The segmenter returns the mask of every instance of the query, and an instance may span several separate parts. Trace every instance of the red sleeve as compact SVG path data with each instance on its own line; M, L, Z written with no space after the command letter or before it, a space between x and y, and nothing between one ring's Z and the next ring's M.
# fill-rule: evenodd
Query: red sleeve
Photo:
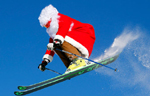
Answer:
M51 55L53 57L55 53L55 52L50 50L46 50L46 53L45 54ZM53 39L51 37L49 40L49 43L52 43L53 41Z
M55 53L55 52L50 50L46 50L46 53L45 54L51 55L53 57Z
M49 40L49 43L52 43L53 41L53 39L51 37Z

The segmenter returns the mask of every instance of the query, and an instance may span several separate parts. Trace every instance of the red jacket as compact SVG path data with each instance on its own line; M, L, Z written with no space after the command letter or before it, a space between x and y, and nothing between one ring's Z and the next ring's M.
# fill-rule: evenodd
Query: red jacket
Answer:
M63 42L65 41L69 43L75 47L79 50L80 50L81 53L87 58L91 55L93 48L94 43L96 38L95 37L94 29L92 25L84 23L82 23L74 19L62 14L58 13L58 16L52 18L52 20L50 24L50 26L47 30L47 32L51 38L50 39L49 41L50 43L53 42L53 39L59 39ZM49 50L49 51L47 50L45 54L48 55L52 56L52 57L54 56L54 52Z

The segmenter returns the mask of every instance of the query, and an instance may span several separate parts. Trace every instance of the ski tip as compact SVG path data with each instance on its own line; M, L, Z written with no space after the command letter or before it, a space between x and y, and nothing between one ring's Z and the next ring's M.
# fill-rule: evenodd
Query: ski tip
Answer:
M18 89L21 90L26 90L28 88L24 86L18 86Z
M23 94L23 93L18 91L15 91L14 94L18 96L24 95Z

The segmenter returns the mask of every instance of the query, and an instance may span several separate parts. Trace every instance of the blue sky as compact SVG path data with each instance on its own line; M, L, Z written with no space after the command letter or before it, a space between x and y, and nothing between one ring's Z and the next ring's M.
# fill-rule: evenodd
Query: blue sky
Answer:
M112 67L116 67L120 70L117 73L105 68L101 68L95 71L90 72L72 79L28 95L26 96L51 96L49 95L58 96L62 95L69 96L83 96L81 95L90 96L143 96L141 95L150 96L149 79L150 71L149 67L150 63L149 58L150 53L148 48L150 47L149 41L150 31L150 18L150 0L123 0L125 1L117 0L73 0L41 0L37 1L33 0L3 0L0 4L0 24L1 28L0 33L0 78L0 96L14 96L13 92L17 90L17 85L27 85L35 83L57 76L57 74L48 71L42 72L37 69L38 65L41 63L43 55L44 55L49 38L46 32L46 29L41 27L38 20L38 16L43 8L48 5L51 4L57 8L60 13L67 15L82 22L91 24L95 27L96 41L94 47L93 52L90 58L94 58L103 54L104 50L108 48L113 42L115 38L121 34L126 27L133 29L138 26L142 35L142 37L133 43L127 46L122 53L116 62L109 65ZM62 73L66 70L65 67L57 55L55 55L52 63L47 66L47 67Z

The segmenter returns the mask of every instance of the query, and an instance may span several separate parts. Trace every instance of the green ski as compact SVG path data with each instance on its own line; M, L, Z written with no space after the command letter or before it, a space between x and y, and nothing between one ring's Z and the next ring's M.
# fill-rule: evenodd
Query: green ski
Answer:
M32 85L26 86L19 86L18 89L23 91L15 91L14 94L19 96L20 95L25 95L39 90L45 88L49 86L52 86L53 85L61 82L72 78L74 77L85 73L91 71L100 67L102 67L102 65L101 65L93 63L91 64L90 64L84 67L78 69L71 72L69 72L65 74L63 74L59 76L55 77L51 79L46 80ZM103 64L104 65L105 65L109 64L113 62L118 58L119 54L117 55L116 55L112 57L99 61L99 63Z

